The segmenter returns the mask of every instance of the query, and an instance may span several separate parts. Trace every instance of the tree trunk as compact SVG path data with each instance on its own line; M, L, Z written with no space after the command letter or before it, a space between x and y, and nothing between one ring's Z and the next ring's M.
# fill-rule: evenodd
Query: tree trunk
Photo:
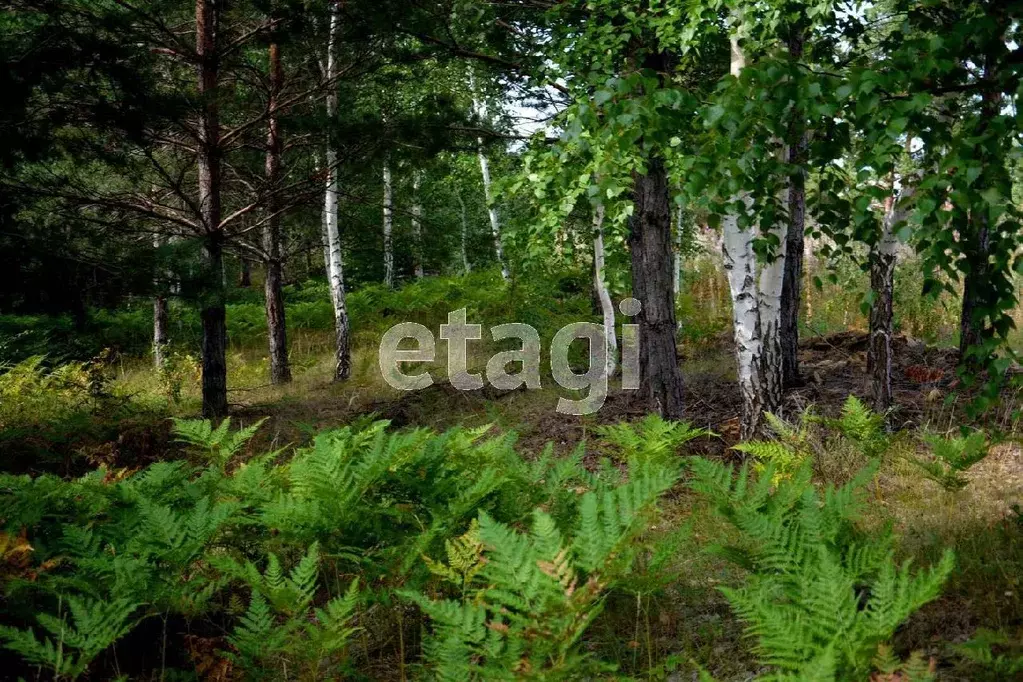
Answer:
M421 201L419 196L422 180L422 171L415 171L413 175L413 204L411 208L411 219L413 239L414 274L417 279L421 279L424 275L423 254L422 227L421 221L422 211Z
M500 224L498 210L493 201L491 186L491 178L488 160L482 149L482 140L479 140L479 148L478 155L483 181L485 198L491 227L496 259L500 267L502 276L505 281L510 280L510 273L505 260L500 229Z
M351 348L349 316L347 311L343 272L343 264L338 219L339 170L333 140L329 140L326 153L327 183L324 207L328 253L327 258L328 278L334 312L336 333L334 381L347 380L351 374ZM333 0L330 6L331 13L327 54L327 78L330 89L327 98L327 111L330 118L335 117L337 110L337 87L335 81L337 73L337 61L336 54L340 17L337 2ZM385 198L385 216L387 215L389 198Z
M789 224L786 241L786 255L781 302L781 342L783 385L788 386L798 386L802 383L799 369L798 352L799 330L798 326L801 301L802 272L804 265L804 242L806 203L805 186L805 168L808 139L802 122L790 125L787 156L790 165L797 167L797 172L791 177L788 196ZM797 32L787 41L791 60L798 61L803 56L804 38L802 32Z
M640 334L640 375L644 393L664 419L680 420L682 416L684 385L677 357L675 308L671 293L672 251L670 204L667 174L663 160L654 157L648 163L647 174L634 176L634 211L629 221L630 228L629 239L634 297L643 305L639 316Z
M330 274L330 248L328 236L328 224L327 220L328 210L328 196L329 190L325 188L324 201L320 213L320 240L322 251L324 267L324 272L327 277L332 303L335 298L335 291L329 286ZM318 154L314 159L315 168L319 177L320 168ZM329 187L330 181L330 177L328 172L326 187ZM328 51L331 49L328 44ZM328 139L328 147L330 143Z
M972 349L979 348L991 334L991 329L985 322L985 317L994 317L990 271L990 232L989 217L986 211L970 211L966 233L959 238L966 240L965 256L969 268L965 276L960 319L959 363L976 366L982 359L971 353ZM1001 108L1001 93L996 90L988 90L982 94L981 119L977 132L979 136L985 134L991 120L998 115ZM992 173L1004 171L1004 166L996 166L992 161L988 160L982 177L990 183ZM984 70L985 78L992 79L996 75L990 65L986 64Z
M879 237L871 246L869 259L871 289L873 297L869 318L869 340L867 363L871 384L872 408L879 413L887 411L892 405L891 365L892 357L893 284L897 255L897 241L894 228L899 219L895 206L894 196L890 196L885 203L885 212Z
M153 307L154 316L153 337L153 347L154 365L157 370L163 369L166 358L166 349L168 342L168 331L169 321L168 302L166 297L161 293L154 298Z
M758 299L758 309L760 321L761 344L761 366L760 377L764 399L764 410L780 416L783 402L783 362L781 326L782 318L782 309L781 304L785 270L788 226L784 223L778 223L771 230L780 245L778 251L770 262L759 264Z
M391 172L389 161L385 159L383 167L383 237L384 259L384 281L387 288L392 288L394 284L394 265L392 235L393 223L393 193Z
M510 273L505 260L501 235L499 215L492 195L491 178L489 163L483 149L483 137L477 137L477 150L484 188L484 192L490 223L496 259L501 269L502 276L505 281L510 281ZM477 96L474 81L470 72L469 86L473 101L474 108L481 118L485 120L489 117L485 105Z
M228 411L227 394L227 371L226 362L227 340L225 293L222 283L223 247L220 233L207 234L204 244L204 279L206 283L200 313L202 328L202 415L208 419L218 419L226 416Z
M673 274L672 289L676 302L681 290L682 255L683 243L683 224L685 212L683 207L679 205L676 211L676 221Z
M466 207L465 203L460 191L456 191L456 196L460 207L461 219L461 257L463 265L463 272L467 273L471 272L471 267L468 255L467 245L468 235L468 221Z
M251 264L247 258L241 257L240 259L240 273L238 286L242 288L247 288L251 287Z
M969 220L970 225L968 253L967 258L970 268L965 276L960 319L960 334L959 359L961 363L976 364L977 358L971 357L970 350L981 345L988 333L983 321L984 317L982 310L985 290L988 289L990 245L990 234L987 216L982 214L973 215L972 211Z
M160 280L158 269L154 277L154 284L156 288L156 293L153 303L153 350L154 366L157 371L163 369L165 363L168 340L169 315L168 302L163 285ZM155 234L154 239L154 248L158 251L163 242L161 235Z
M285 308L283 298L283 268L280 241L279 191L282 144L276 112L279 96L283 83L279 47L275 41L269 47L270 91L268 105L269 114L265 170L268 192L266 204L267 217L263 230L263 249L266 255L264 288L270 363L270 384L277 385L287 383L292 379L288 356Z
M780 413L782 401L781 300L787 241L786 226L777 225L770 229L777 237L780 251L773 260L758 267L753 246L756 228L741 229L739 213L731 213L723 219L723 258L731 292L738 381L742 403L740 437L744 439L764 437L765 433L764 412ZM735 33L731 37L731 73L737 77L746 63ZM741 206L748 206L750 199L744 193L734 200Z
M208 290L204 292L200 316L203 330L202 353L202 416L212 419L224 417L228 412L226 365L226 349L227 341L223 249L221 225L221 175L219 110L217 99L219 60L217 44L218 12L219 4L213 0L196 0L196 40L198 91L204 105L200 117L197 161L198 179L198 200L201 223L206 236L204 245L206 258L204 279Z
M617 352L617 340L615 328L615 310L604 277L604 268L605 254L603 234L603 224L605 211L603 204L599 204L595 210L593 220L594 260L594 289L599 302L603 320L605 341L607 352L607 374L609 378L615 371Z
M758 301L755 253L752 248L753 230L740 230L737 215L729 214L722 219L723 235L722 251L724 268L727 274L732 300L734 339L737 367L737 375L742 407L740 437L745 440L761 432L764 401L760 375L762 349Z

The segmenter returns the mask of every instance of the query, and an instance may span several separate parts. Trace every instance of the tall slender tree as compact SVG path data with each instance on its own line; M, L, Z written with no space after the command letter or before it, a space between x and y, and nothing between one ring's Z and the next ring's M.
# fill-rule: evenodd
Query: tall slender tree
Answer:
M329 134L325 156L327 177L324 205L328 254L328 276L335 321L335 363L333 377L334 381L343 381L351 376L351 337L349 317L347 308L339 224L338 201L340 168L333 135ZM340 0L330 0L330 12L328 32L326 66L326 78L328 90L326 101L328 120L333 121L337 115L337 102L338 44L340 33Z
M283 262L281 244L281 213L279 196L280 192L282 143L278 114L278 110L283 83L280 48L276 39L272 36L268 51L269 85L265 171L265 176L268 192L265 209L267 214L262 233L263 249L266 255L264 286L265 305L267 322L270 366L270 383L277 385L290 382L292 377L289 363L286 324L286 315L283 294ZM271 12L271 22L276 22L276 18Z

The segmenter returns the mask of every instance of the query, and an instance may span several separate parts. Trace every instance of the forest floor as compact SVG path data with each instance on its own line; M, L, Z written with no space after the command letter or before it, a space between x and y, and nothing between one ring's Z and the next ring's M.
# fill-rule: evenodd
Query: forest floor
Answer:
M953 433L965 420L966 397L957 394L956 352L902 336L895 338L893 377L897 407L888 420L897 435L893 455L876 479L869 523L894 523L904 552L924 562L935 561L945 546L955 549L959 566L942 598L922 609L898 635L901 650L921 650L947 667L950 643L964 643L980 627L1023 633L1023 546L1019 541L1023 524L1023 452L1012 439L1019 431L1020 388L1006 394L998 412L988 417L984 425L1011 437L969 472L970 483L963 491L949 492L920 476L911 459L921 456L919 433ZM605 453L594 427L644 417L647 407L631 392L611 386L606 403L597 414L582 417L559 414L554 408L559 394L555 389L500 391L488 386L476 391L459 391L442 379L426 389L402 394L381 385L338 386L329 382L329 357L321 371L311 368L300 390L279 394L276 388L250 392L234 413L244 421L267 418L257 450L302 440L304 434L363 418L387 419L396 427L427 427L439 430L458 424L473 426L489 424L499 431L517 433L521 453L539 453L547 442L564 455L586 440L587 460L594 463ZM648 603L610 606L593 631L603 647L616 647L623 631L636 630L619 655L627 660L654 649L658 661L665 653L709 662L719 679L747 679L756 672L739 626L715 586L727 582L734 569L706 557L685 558L688 579L655 608ZM689 443L687 453L739 459L730 447L738 442L739 403L729 339L720 337L704 344L696 356L681 357L687 389L686 420L715 434ZM805 385L786 391L785 417L795 421L808 409L825 416L836 416L849 395L867 398L866 334L852 331L805 339L799 352ZM828 451L829 443L820 443L818 470L824 480L843 481L865 462L852 453ZM672 499L668 516L685 525L692 500L682 493ZM644 639L638 625L653 614L656 619ZM694 537L720 532L720 528L695 528ZM966 679L947 669L941 679Z
M920 650L940 663L943 679L961 679L951 647L970 638L980 627L1001 630L1023 641L1023 455L1014 438L1019 433L1020 388L1007 392L999 410L985 419L984 426L1009 436L968 473L970 483L962 491L946 491L921 475L913 460L922 456L921 433L951 433L965 422L966 397L958 394L954 351L900 336L895 339L894 387L898 408L888 420L897 435L873 486L866 524L894 524L901 552L924 565L934 562L946 546L955 550L958 566L941 598L918 612L897 636L898 651ZM443 367L429 367L437 383L423 390L401 394L382 383L373 351L356 352L354 380L341 385L330 382L332 360L326 346L306 341L308 350L297 361L295 383L285 387L260 386L261 358L236 351L231 395L233 420L240 425L267 420L248 447L255 453L305 443L314 432L359 420L386 419L399 428L491 425L497 432L518 434L518 450L527 458L552 442L556 452L565 455L585 441L587 461L594 463L606 453L595 427L644 417L647 407L632 393L611 385L605 406L595 414L581 417L559 414L555 408L560 394L546 377L543 390L456 390L444 378ZM615 661L631 661L631 670L643 670L643 660L700 660L720 679L748 679L758 671L741 627L716 587L733 581L736 569L697 550L699 538L718 538L723 528L692 513L694 499L681 490L666 501L666 517L675 527L688 527L693 539L678 560L684 579L657 598L639 596L634 603L609 604L587 636L593 646L616 651ZM708 339L680 358L687 388L686 420L715 433L687 444L686 453L737 460L739 402L730 340L723 336ZM786 391L784 417L796 423L807 410L834 417L849 396L867 397L866 334L850 331L805 338L799 351L805 385ZM74 446L74 456L91 464L133 468L176 455L165 411L115 424L116 438ZM843 482L866 463L861 455L822 440L814 444L815 471L823 482ZM121 389L140 396L153 371L141 365L124 369L117 380ZM392 679L394 661L380 660L380 671L364 671L373 679ZM195 408L193 395L175 411L185 417Z
M631 391L624 391L612 380L606 402L596 414L582 417L560 414L555 409L559 394L546 376L544 389L503 391L487 385L476 391L457 390L434 370L435 384L425 389L403 394L357 373L352 384L335 384L329 381L330 358L324 358L296 380L297 389L268 387L240 388L232 394L235 415L244 421L268 417L267 437L279 445L301 438L301 433L336 426L370 414L390 421L394 427L423 426L439 430L455 424L490 425L517 433L526 450L536 450L551 441L559 451L574 448L593 426L640 418L648 413L646 405ZM888 420L894 430L924 429L944 434L959 423L966 399L957 395L956 356L954 349L934 347L901 335L894 337L893 385L897 407ZM852 331L808 338L799 344L803 385L786 390L784 416L797 416L809 408L834 416L851 394L866 400L870 390L866 362L867 335L863 332ZM685 419L696 427L705 428L721 436L701 443L708 453L721 453L738 441L739 397L735 382L733 353L729 339L722 338L703 345L696 358L686 354L680 358L686 386ZM1018 431L1021 390L1016 388L987 425L1012 434Z

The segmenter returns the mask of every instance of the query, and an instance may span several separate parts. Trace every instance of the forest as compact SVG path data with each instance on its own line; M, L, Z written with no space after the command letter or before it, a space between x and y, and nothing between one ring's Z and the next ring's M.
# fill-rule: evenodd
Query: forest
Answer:
M1023 375L1020 295L1023 291L1023 2L1016 0L1 0L0 96L0 679L33 681L582 680L885 682L1023 680Z

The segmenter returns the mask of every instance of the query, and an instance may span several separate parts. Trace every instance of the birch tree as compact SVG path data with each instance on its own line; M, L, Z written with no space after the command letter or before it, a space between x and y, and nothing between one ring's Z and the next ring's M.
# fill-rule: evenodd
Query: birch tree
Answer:
M894 193L886 199L879 234L871 246L868 258L871 294L871 304L869 316L869 342L867 354L867 365L870 378L872 405L875 412L884 413L892 407L893 398L892 387L892 349L893 321L894 278L900 241L895 229L906 220L906 204L912 195L912 187L904 187L900 197L896 199Z
M758 262L754 243L757 238L757 216L750 210L753 204L752 196L745 190L731 198L729 212L722 218L723 240L723 259L732 297L734 338L738 381L742 407L740 432L743 439L763 436L765 428L764 412L780 413L782 402L781 298L785 263L786 225L781 221L774 222L765 231L766 242L774 244L776 252L767 254L763 262ZM747 64L741 41L745 32L744 20L740 11L733 18L733 27L729 37L730 47L730 74L738 80Z
M471 272L471 267L468 255L467 244L469 229L469 225L466 205L460 189L456 188L455 195L459 204L461 225L460 242L460 251L463 273L467 273Z
M499 214L493 193L489 161L485 152L483 139L480 135L477 139L477 154L483 182L484 195L488 213L493 241L495 257L501 270L502 278L506 281L510 281L510 272L506 263L502 240ZM472 98L473 109L481 120L487 121L488 113L485 102L477 93L475 80L470 72L469 87Z
M617 350L617 340L615 326L615 311L605 279L605 268L604 225L605 211L603 203L598 203L593 213L593 257L594 265L593 269L595 293L600 303L607 354L606 372L609 377L613 375L616 366Z
M340 240L338 207L339 173L337 153L332 136L328 135L325 158L326 162L327 182L324 201L324 214L329 255L328 261L328 276L335 321L335 357L333 381L347 380L351 374L351 339L349 318L346 303L342 253ZM340 25L339 0L331 0L328 36L326 78L329 90L326 100L328 119L332 121L337 114L337 78Z

